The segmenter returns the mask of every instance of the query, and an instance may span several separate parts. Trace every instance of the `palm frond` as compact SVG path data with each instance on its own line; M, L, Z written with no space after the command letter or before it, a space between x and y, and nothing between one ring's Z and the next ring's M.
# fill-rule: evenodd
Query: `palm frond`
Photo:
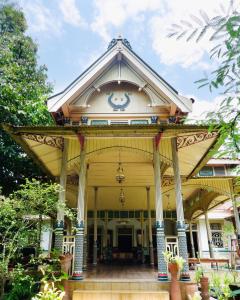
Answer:
M185 20L180 20L180 24L181 23L186 26L190 28L194 27L193 26L191 23Z
M197 42L199 42L201 39L205 34L207 30L208 26L204 26L197 38L196 41Z
M201 19L197 17L196 16L191 14L190 16L194 22L195 21L198 25L203 26L204 25Z
M196 30L193 30L189 36L188 36L186 40L187 42L193 39L197 33L198 31L198 29L194 29Z
M201 10L200 9L200 14L205 22L207 23L205 24L208 24L210 19L209 18L205 11Z
M185 36L187 32L187 30L184 31L178 35L176 39L178 40Z

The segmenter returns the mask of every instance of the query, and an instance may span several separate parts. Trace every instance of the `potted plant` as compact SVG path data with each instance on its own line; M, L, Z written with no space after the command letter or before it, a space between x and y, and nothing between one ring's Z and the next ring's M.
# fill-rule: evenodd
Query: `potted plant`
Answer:
M163 253L165 260L168 265L168 269L171 275L170 294L170 298L176 300L182 300L180 286L178 280L178 275L179 271L183 268L183 263L184 265L185 261L182 257L178 256L174 256L173 253L172 253L168 251L163 252Z

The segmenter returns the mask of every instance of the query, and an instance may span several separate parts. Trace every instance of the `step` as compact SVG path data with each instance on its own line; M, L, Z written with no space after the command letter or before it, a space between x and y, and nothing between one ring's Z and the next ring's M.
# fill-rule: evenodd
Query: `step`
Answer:
M73 292L73 296L72 300L169 300L169 292L167 291L143 291L135 290L137 291L131 290L74 290Z

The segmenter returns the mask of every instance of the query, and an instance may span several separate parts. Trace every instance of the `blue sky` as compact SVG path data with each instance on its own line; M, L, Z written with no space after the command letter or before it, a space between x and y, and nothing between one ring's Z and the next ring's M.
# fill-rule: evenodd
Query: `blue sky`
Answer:
M37 43L39 47L39 64L47 64L49 81L53 83L55 92L61 91L106 50L111 39L120 35L128 39L134 51L151 66L175 88L182 94L196 99L194 113L198 114L206 110L213 109L220 99L216 93L211 94L207 89L198 89L194 81L203 77L204 72L209 72L216 67L216 62L208 60L208 52L212 46L207 37L198 44L191 42L177 41L166 37L169 28L173 23L188 19L190 14L198 15L201 9L207 12L209 16L214 16L221 10L221 6L227 7L229 0L127 0L18 0L17 2L24 12L29 26L28 33Z

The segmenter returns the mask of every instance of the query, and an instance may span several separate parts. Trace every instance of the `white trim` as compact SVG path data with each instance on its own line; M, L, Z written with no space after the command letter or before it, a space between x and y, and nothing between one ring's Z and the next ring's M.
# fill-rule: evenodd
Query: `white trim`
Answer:
M159 90L164 94L173 102L184 112L190 112L192 109L192 103L190 98L187 104L182 100L181 96L176 94L175 91L162 80L145 64L139 59L126 47L122 43L119 48L119 42L116 46L111 49L98 61L86 72L63 94L57 96L48 100L48 108L50 112L55 112L68 101L72 100L91 84L100 74L113 60L120 52L126 59L133 64L134 70L138 69L141 73L140 75L144 77L149 81Z

